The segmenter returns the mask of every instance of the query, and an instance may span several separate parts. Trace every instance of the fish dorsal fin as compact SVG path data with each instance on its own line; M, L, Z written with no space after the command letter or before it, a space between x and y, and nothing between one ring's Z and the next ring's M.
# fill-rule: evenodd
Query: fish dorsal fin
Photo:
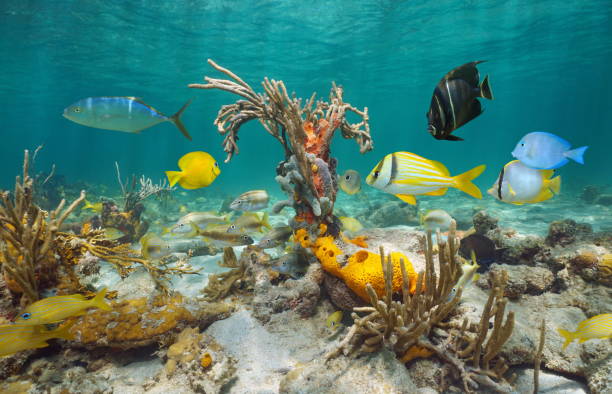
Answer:
M554 174L554 170L540 170L541 173L544 179L550 179Z
M440 162L432 160L430 160L431 164L439 170L446 176L450 176L450 174L448 170L445 165Z
M411 205L416 205L416 199L413 195L403 194L396 194L395 196L399 198L401 200Z
M479 73L476 67L477 64L484 62L485 61L474 61L457 67L449 72L445 75L444 79L448 80L457 79L462 79L469 83L474 87L478 86L479 82Z
M424 195L435 196L441 196L445 194L447 192L448 188L442 188L431 192L425 193L424 194Z

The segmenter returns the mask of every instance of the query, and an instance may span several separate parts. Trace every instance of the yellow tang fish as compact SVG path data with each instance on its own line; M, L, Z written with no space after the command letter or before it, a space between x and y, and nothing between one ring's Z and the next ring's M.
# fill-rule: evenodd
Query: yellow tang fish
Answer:
M74 340L73 336L68 331L75 322L72 322L53 330L48 330L43 327L20 324L12 324L0 325L0 357L11 355L20 351L48 346L46 341L50 339L59 338L67 340Z
M343 312L341 311L336 311L329 316L326 321L326 326L332 330L333 331L335 331L341 323L341 321L343 317Z
M101 202L93 203L93 204L87 200L85 200L85 205L80 209L84 210L89 209L94 212L99 213L101 213L103 209L103 203Z
M449 187L456 188L476 198L482 198L481 190L471 182L482 173L486 167L485 165L478 166L462 174L455 176L450 176L448 169L441 163L427 159L410 152L396 152L388 155L376 165L366 179L366 183L378 189L391 194L412 205L416 204L415 195L430 195L435 196L444 195Z
M84 295L78 294L48 297L35 302L27 307L21 315L16 319L16 323L23 325L39 325L57 323L69 317L81 315L89 308L99 308L107 311L111 310L111 306L103 300L108 289L104 288L96 294L94 298L90 299L86 299Z
M565 339L565 343L563 345L563 351L572 342L577 339L582 343L590 339L605 339L612 338L612 313L607 313L594 316L579 323L576 331L572 332L559 328L558 331L561 336Z
M186 154L179 159L178 164L181 171L165 171L171 187L178 183L183 189L197 189L209 186L221 172L218 164L214 158L207 152L197 151Z

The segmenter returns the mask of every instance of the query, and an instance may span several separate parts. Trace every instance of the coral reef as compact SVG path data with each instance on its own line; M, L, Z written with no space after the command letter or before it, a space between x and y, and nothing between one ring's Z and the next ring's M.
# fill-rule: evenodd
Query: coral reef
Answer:
M374 203L370 208L367 215L367 219L374 227L388 227L400 225L418 225L419 223L417 207L403 202L394 200L381 203Z
M483 235L487 235L488 231L494 230L498 228L498 219L493 217L483 210L480 210L475 213L472 218L473 222L474 228L477 234Z
M85 194L82 190L80 197L64 210L65 200L61 201L55 210L47 213L33 203L34 187L34 180L29 175L29 152L25 150L22 177L17 177L12 197L8 191L0 192L0 265L8 288L15 292L24 294L27 302L32 302L38 300L40 287L45 282L52 282L58 263L55 257L57 247L55 239L61 225L68 216L85 199Z
M250 287L252 289L247 282L250 277L248 259L242 257L237 259L232 247L225 247L222 260L217 264L222 267L231 268L229 271L222 273L209 275L207 285L202 291L206 299L210 301L215 301L225 297L234 290L246 290ZM242 254L246 257L249 251Z
M557 246L555 245L565 246L575 242L585 237L592 234L592 229L589 224L577 223L571 219L566 219L561 221L555 221L550 224L548 234L546 238L546 243L551 246Z
M551 271L542 267L531 267L523 265L516 268L511 265L501 264L494 264L490 271L495 275L500 275L505 271L507 275L507 280L504 292L504 295L510 299L516 299L522 296L529 295L538 295L551 289L554 283L555 277Z
M258 94L245 82L229 70L221 67L209 59L208 63L215 69L229 77L228 80L205 77L206 84L190 84L189 87L200 89L219 89L243 97L234 104L225 105L221 108L214 123L221 134L225 136L223 144L227 154L226 163L230 160L234 154L239 152L237 142L239 129L249 121L257 119L267 132L279 141L284 148L285 158L277 167L277 180L288 195L289 199L285 205L291 204L296 212L294 225L306 225L313 234L317 232L321 223L327 224L332 231L338 226L332 213L337 191L336 176L336 160L330 156L330 144L335 131L339 129L344 138L353 138L360 146L361 154L371 150L373 146L370 134L368 109L360 110L343 101L343 88L332 83L329 101L317 100L315 93L303 103L301 99L289 95L283 82L264 78L263 85L264 93ZM350 124L346 117L351 112L362 118L361 122Z

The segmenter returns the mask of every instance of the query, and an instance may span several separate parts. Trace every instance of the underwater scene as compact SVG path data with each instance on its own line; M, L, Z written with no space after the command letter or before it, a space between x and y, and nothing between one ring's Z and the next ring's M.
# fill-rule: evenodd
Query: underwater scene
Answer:
M214 0L139 1L3 0L0 4L0 106L2 113L0 189L0 393L612 393L612 97L612 1L469 0L258 1Z

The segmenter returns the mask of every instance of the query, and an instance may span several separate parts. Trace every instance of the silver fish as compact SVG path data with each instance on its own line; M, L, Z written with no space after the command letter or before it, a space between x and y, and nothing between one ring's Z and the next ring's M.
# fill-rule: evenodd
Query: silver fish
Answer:
M64 109L63 116L71 121L85 126L102 129L136 133L166 121L172 122L187 139L192 139L180 118L185 109L190 105L191 99L175 114L169 117L161 113L138 98L132 97L89 97L78 101Z
M269 198L268 193L264 190L253 190L244 193L237 197L230 205L230 209L240 211L255 211L264 209L268 206Z
M272 248L283 245L291 236L293 232L292 228L289 226L282 226L280 227L275 227L264 236L260 241L257 246L260 248L265 249Z
M227 223L230 219L232 213L223 215L219 215L214 212L211 211L207 212L192 212L182 217L170 228L164 228L162 234L171 233L177 235L188 235L192 230L190 223L194 223L198 226L204 226L210 224L218 224Z
M295 252L291 252L275 259L270 261L271 265L271 269L280 273L291 276L293 278L297 278L303 276L307 269L308 261L303 253Z

